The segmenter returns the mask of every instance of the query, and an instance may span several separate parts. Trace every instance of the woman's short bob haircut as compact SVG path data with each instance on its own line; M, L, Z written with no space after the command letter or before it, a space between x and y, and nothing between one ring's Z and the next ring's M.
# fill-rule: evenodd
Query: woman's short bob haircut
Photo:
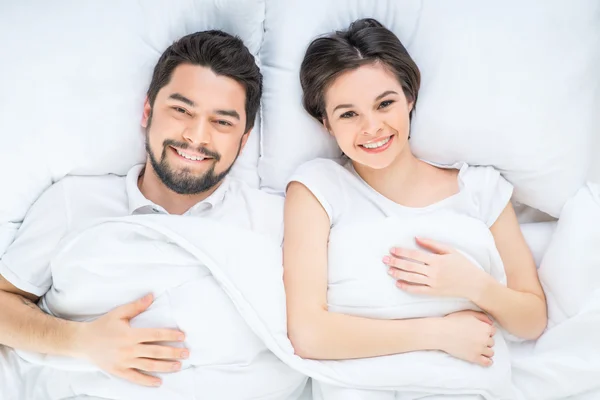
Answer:
M358 20L352 23L347 30L337 31L327 36L315 39L308 47L300 70L300 79L303 92L303 106L309 114L322 123L326 116L324 96L327 89L339 75L364 65L379 62L391 71L397 78L403 89L404 94L408 102L413 104L413 108L410 113L411 118L417 100L420 83L420 71L396 35L374 19L367 18Z

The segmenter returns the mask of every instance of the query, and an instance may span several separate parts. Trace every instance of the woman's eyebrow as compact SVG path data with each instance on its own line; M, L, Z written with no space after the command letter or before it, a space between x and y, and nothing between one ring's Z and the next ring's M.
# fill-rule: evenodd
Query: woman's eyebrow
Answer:
M374 101L377 101L386 96L390 94L399 94L395 91L391 90L387 90L376 97Z

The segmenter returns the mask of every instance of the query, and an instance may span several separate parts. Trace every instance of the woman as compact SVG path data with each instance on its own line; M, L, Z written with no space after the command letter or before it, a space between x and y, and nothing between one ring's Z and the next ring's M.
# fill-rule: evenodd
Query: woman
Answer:
M336 140L348 160L343 167L330 160L314 160L300 167L288 185L285 210L284 276L287 297L289 336L297 354L304 358L338 360L372 357L424 350L440 350L457 358L484 366L492 365L494 327L488 314L507 332L525 339L536 339L544 331L547 321L545 297L539 281L533 258L525 242L510 202L512 187L494 168L470 166L464 163L442 169L416 158L410 150L410 119L416 105L420 80L419 70L396 36L372 18L355 21L348 29L314 41L308 47L300 72L304 106L308 113L318 120ZM334 312L328 307L328 289L331 290L328 241L332 233L350 226L352 221L383 218L397 212L400 218L441 210L478 219L492 235L506 273L506 285L502 285L455 248L426 238L415 238L420 249L394 248L381 256L387 271L394 279L388 285L397 284L395 290L418 296L453 297L468 299L486 313L463 311L437 317L406 319L379 319Z

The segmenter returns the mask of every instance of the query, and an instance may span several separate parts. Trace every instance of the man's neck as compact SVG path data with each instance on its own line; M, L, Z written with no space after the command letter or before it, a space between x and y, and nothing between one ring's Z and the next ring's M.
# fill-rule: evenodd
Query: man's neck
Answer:
M195 205L209 197L220 185L223 182L220 182L208 191L202 193L191 195L181 195L167 188L157 175L149 162L147 162L145 167L138 180L138 186L142 194L150 201L164 208L169 214L182 215Z

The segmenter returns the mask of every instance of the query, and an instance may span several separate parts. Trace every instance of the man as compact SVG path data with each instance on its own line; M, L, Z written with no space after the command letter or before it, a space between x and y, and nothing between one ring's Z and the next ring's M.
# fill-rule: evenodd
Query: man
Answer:
M161 386L161 380L150 373L178 371L182 360L190 357L189 350L163 343L185 341L185 334L177 330L131 328L129 321L152 305L152 295L116 309L91 322L76 322L58 319L43 312L36 304L48 291L52 284L50 262L61 239L93 219L157 213L180 215L223 221L282 239L282 200L255 190L227 176L247 141L258 110L262 87L262 77L253 57L240 39L219 31L208 31L188 35L170 46L158 60L147 94L141 124L145 128L147 159L146 164L133 167L126 177L67 177L49 188L32 207L27 215L15 241L0 260L0 344L20 350L86 359L108 373L145 386ZM265 205L270 211L265 220Z

